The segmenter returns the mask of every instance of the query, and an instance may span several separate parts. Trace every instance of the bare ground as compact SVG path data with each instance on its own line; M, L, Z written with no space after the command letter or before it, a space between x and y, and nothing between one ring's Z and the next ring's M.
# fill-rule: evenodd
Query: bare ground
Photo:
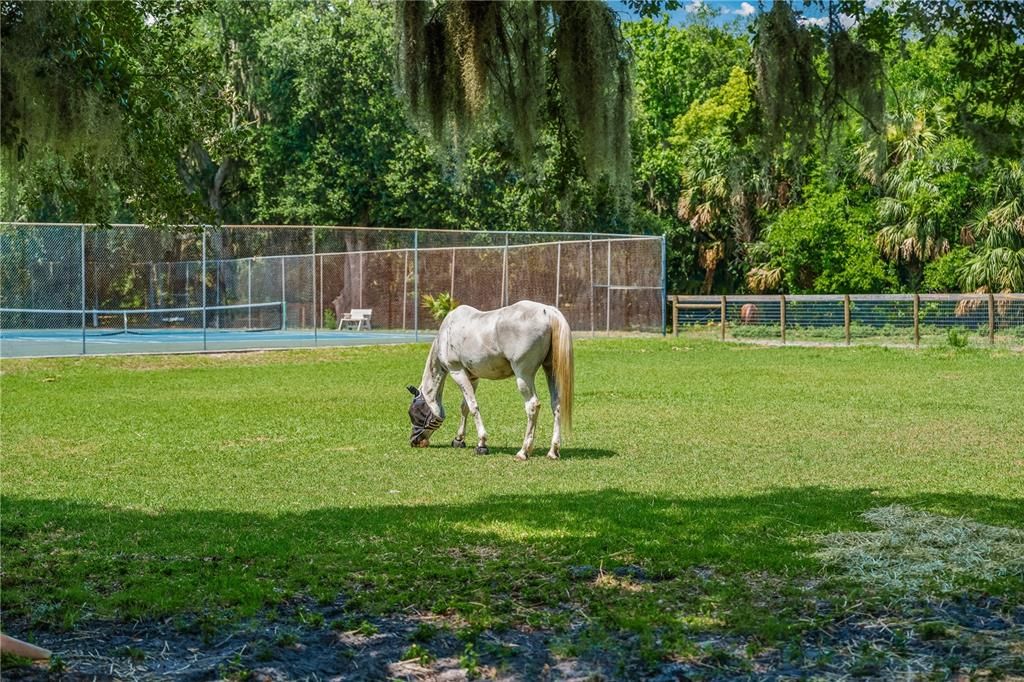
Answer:
M579 642L587 626L582 622L561 633L523 630L467 631L457 619L413 613L384 617L363 617L347 612L342 604L323 606L310 601L297 602L250 620L218 624L209 614L156 621L116 622L97 620L81 623L71 632L29 629L27 623L5 622L5 629L54 651L58 658L49 666L4 667L3 678L14 680L63 679L186 680L231 679L271 680L320 679L353 680L601 680L850 679L1024 679L1024 603L980 594L945 600L925 599L881 606L839 605L821 599L806 617L812 624L794 641L767 646L752 638L711 628L689 633L694 653L685 656L666 653L653 662L635 634L625 631L594 640L575 657L560 656L567 642Z

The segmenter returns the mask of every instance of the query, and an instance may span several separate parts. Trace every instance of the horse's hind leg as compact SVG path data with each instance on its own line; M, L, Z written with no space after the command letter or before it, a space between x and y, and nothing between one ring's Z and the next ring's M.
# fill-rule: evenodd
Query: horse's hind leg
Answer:
M460 370L450 372L451 377L462 391L466 408L474 418L478 437L477 454L488 454L488 449L486 445L487 435L475 396L475 383L469 378L465 372ZM465 427L463 422L460 428L460 433L464 436Z
M552 369L548 366L544 364L544 371L546 376L551 402L551 406L554 422L553 426L551 446L547 454L550 459L558 459L560 455L560 398Z
M525 372L521 374L517 372L516 380L518 388L524 400L524 405L527 416L527 426L522 448L516 455L516 459L523 461L527 459L532 451L535 432L540 403L537 397L534 382L534 377Z
M461 406L461 415L457 433L455 438L452 442L452 447L462 448L465 447L465 435L467 423L467 417L469 413L469 405L464 397ZM475 392L477 385L477 380L473 379L471 383L475 396Z

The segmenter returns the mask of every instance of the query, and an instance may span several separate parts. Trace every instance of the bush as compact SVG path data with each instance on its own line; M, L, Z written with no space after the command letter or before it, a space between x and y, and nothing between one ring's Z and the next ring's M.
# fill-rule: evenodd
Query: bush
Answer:
M434 318L439 321L443 320L454 308L458 307L459 302L452 297L447 291L439 294L435 297L425 293L422 298L423 304L431 313Z

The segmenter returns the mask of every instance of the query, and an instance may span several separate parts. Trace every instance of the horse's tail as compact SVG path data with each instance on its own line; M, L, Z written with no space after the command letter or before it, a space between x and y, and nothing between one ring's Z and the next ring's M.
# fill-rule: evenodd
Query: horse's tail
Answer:
M574 383L574 362L571 330L566 319L556 308L551 318L551 340L552 370L559 396L560 412L560 427L564 435L570 435L572 426L573 387Z

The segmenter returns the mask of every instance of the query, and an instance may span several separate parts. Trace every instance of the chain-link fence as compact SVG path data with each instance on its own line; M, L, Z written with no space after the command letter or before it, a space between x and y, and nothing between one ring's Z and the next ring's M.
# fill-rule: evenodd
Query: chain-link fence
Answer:
M94 226L0 223L0 356L222 350L414 341L437 330L438 323L423 302L424 295L450 294L455 300L487 311L525 298L557 306L578 332L662 331L665 327L664 242L660 237L570 233L483 232L325 227L261 226L188 227L161 231L138 225ZM359 325L344 323L358 311Z
M998 345L1017 348L1024 347L1024 294L927 294L797 295L669 296L673 333L705 335L730 340L782 343L827 344L847 344L864 343L915 346L937 346Z

